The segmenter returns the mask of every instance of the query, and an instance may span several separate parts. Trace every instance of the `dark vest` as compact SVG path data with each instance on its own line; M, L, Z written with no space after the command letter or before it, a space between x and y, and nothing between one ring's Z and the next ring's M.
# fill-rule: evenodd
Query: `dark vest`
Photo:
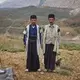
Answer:
M29 30L29 38L32 39L37 39L37 26L35 24L34 28L32 25L30 25Z

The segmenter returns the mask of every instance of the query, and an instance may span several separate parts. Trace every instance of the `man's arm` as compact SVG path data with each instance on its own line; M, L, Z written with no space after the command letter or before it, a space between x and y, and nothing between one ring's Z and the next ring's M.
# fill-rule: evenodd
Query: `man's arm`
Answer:
M41 31L41 27L39 27L39 33L40 41L40 45L42 42Z
M43 45L43 54L45 54L45 43L46 45L45 41L46 43L46 38L47 26L45 25L43 29L44 30L43 33L43 43L42 41Z
M27 33L26 28L23 32L23 41L25 47L26 45L26 41Z
M60 38L61 34L60 29L59 27L57 33L58 31L58 39L57 39L60 46Z
M57 55L59 53L59 49L60 41L60 30L59 26L56 25L56 37L54 47L53 51L57 52Z

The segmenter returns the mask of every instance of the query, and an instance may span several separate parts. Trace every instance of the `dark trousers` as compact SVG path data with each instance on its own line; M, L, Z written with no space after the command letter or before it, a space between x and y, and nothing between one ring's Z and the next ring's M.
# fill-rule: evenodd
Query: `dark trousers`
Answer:
M55 69L56 54L56 52L53 52L54 45L52 44L46 44L45 47L46 45L45 50L44 59L45 69L50 70L48 69L53 70Z
M39 61L39 57L37 51L37 40L29 40L28 43L28 48L27 57L27 61L26 68L30 70L28 71L37 71L38 68L39 70L40 66Z

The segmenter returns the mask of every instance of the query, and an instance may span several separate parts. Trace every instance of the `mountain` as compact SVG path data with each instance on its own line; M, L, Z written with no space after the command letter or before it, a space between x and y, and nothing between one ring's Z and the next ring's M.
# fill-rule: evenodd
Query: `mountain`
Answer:
M71 9L57 8L53 7L55 8L47 7L49 8L42 8L33 6L29 6L27 7L19 8L13 9L15 8L12 9L8 8L10 9L6 9L0 10L0 15L1 15L5 14L7 18L7 16L8 14L8 17L15 18L19 17L26 18L26 17L31 15L32 14L36 14L38 16L42 16L42 18L48 16L49 13L54 13L57 18L66 18L70 17L69 13ZM4 14L1 14L2 13Z
M80 8L80 0L46 0L43 5L44 6L56 7L65 8Z
M69 14L73 16L75 16L79 14L80 14L80 8L76 8L76 9L71 10Z
M38 6L40 1L41 0L8 0L4 2L5 3L0 4L0 8L19 8L29 6L33 5L34 6Z
M50 7L46 7L42 8L44 7L29 6L28 7L18 8L0 9L0 34L4 34L8 32L10 34L17 34L22 35L23 29L24 29L26 24L28 24L29 18L30 15L35 14L37 15L38 19L39 25L43 25L48 23L48 17L47 19L48 14L53 13L54 13L57 21L61 21L57 23L61 24L59 23L63 24L60 26L64 26L63 23L64 20L66 25L67 24L71 26L80 26L80 14L74 17L73 15L73 17L69 15L69 12L73 9L61 8ZM78 30L80 30L79 28Z
M38 7L43 6L55 7L62 8L74 8L72 9L76 8L80 8L80 0L8 0L4 2L5 3L0 4L0 8L18 8L30 6L40 6Z
M39 25L43 25L48 23L48 17L47 19L48 14L53 13L55 14L56 18L56 19L69 18L70 16L69 17L69 12L70 10L54 8L48 7L49 8L44 7L46 8L31 6L27 6L29 7L18 8L14 8L0 9L0 34L4 34L8 32L8 33L13 34L17 34L22 35L23 29L24 29L26 24L28 24L29 18L30 15L35 14L37 15L38 19Z
M28 6L30 7L18 8L14 8L4 9L0 9L0 27L7 27L12 24L12 26L21 26L21 25L26 19L28 21L29 20L29 16L33 14L36 14L36 16L37 14L39 21L40 19L39 24L43 24L47 23L47 18L48 14L53 13L55 14L56 18L56 19L69 18L70 17L69 12L71 10L67 9L53 8L41 8L33 6Z

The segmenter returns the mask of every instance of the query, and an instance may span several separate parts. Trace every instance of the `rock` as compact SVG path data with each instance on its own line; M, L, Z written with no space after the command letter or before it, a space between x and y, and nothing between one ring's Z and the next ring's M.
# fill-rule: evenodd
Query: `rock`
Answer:
M69 14L72 16L76 16L76 15L80 14L80 8L76 8L76 9L71 10Z

